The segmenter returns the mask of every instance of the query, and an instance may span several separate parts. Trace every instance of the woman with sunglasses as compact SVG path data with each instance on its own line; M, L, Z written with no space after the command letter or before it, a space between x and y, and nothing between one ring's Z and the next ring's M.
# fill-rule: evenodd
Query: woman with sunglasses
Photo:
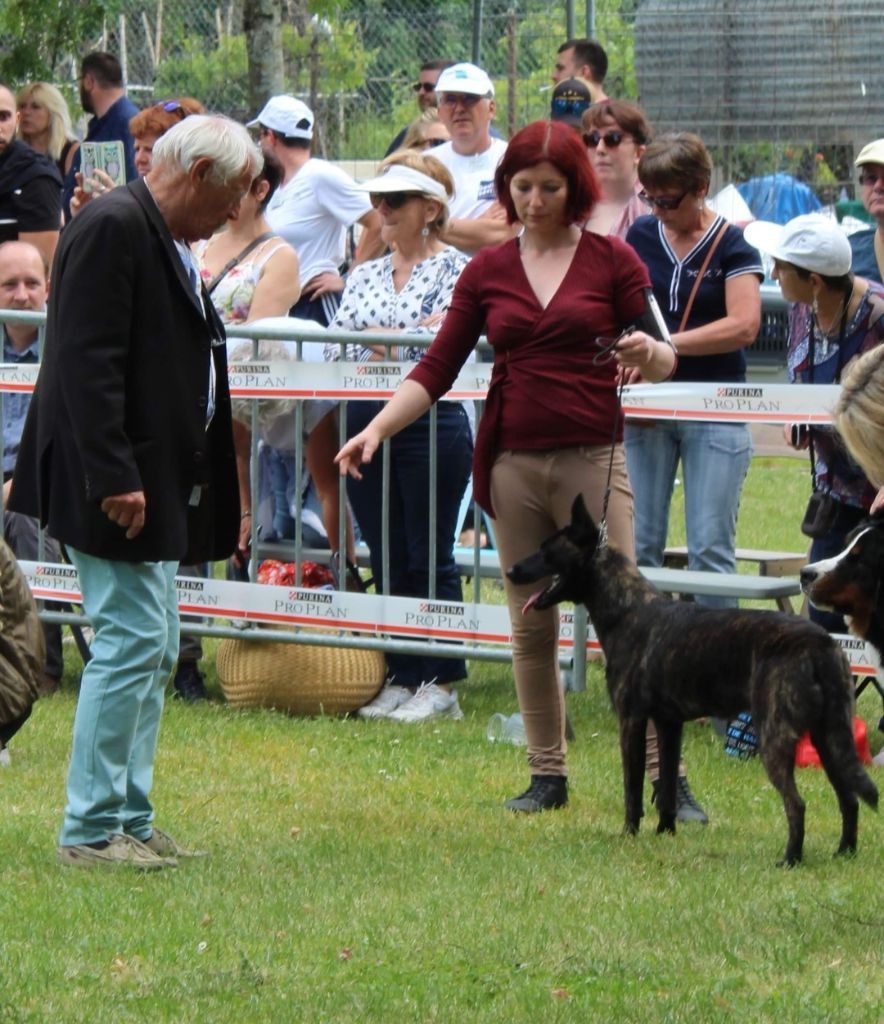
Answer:
M439 117L437 108L431 107L426 110L408 126L402 142L398 149L408 149L424 151L431 150L450 140L450 133Z
M650 144L639 161L638 174L644 189L643 198L654 214L639 218L627 232L627 239L649 269L655 295L679 355L675 380L740 384L746 380L745 349L758 335L761 311L759 287L763 272L759 253L745 241L742 231L715 214L706 202L713 164L703 142L694 134L683 132L663 135ZM668 420L627 423L625 441L629 474L635 496L637 556L640 565L661 566L667 535L670 503L679 461L684 485L689 569L735 573L735 532L741 491L752 453L751 433L745 424ZM731 599L699 595L699 603L720 606L736 605Z
M573 128L558 122L538 121L514 135L495 173L495 187L510 225L522 224L521 234L502 245L480 249L461 274L444 323L429 350L382 411L343 447L337 458L343 471L358 478L374 466L380 444L420 417L446 393L484 330L494 351L494 368L476 443L473 472L475 498L494 519L501 565L507 567L534 552L552 532L570 522L573 499L581 493L597 522L607 503L607 525L612 542L629 554L633 552L632 502L620 440L621 419L617 402L618 365L638 369L647 380L665 379L676 362L671 346L640 330L621 336L627 326L653 327L647 307L648 274L632 250L620 240L583 231L580 226L590 213L600 191L584 147ZM527 738L531 780L528 790L506 803L513 812L533 813L567 804L564 701L558 668L558 609L522 613L533 589L504 579L513 636L513 671ZM605 498L610 466L610 500Z
M639 196L641 186L638 177L638 164L651 137L650 125L640 107L628 101L606 99L592 105L582 116L583 133L582 137L601 188L601 196L584 228L602 234L625 238L627 230L638 217L647 213L647 208Z
M363 184L381 217L381 237L390 251L385 257L356 266L349 273L340 307L329 327L347 330L434 333L445 315L456 282L468 259L464 254L440 241L454 187L448 170L432 156L402 149L382 162L379 176ZM430 417L427 411L398 434L391 443L389 494L389 592L394 595L462 602L461 578L453 555L460 506L468 482L473 449L471 420L464 403L445 401L438 404L436 430L437 456L435 537L429 534L429 469ZM413 722L440 717L463 718L454 684L466 678L467 670L464 659L390 653L387 657L387 683L371 703L360 710L361 717ZM380 457L357 478L348 479L348 497L370 552L372 571L380 593L383 582L382 463ZM358 435L383 407L382 401L355 401L347 406L347 435ZM386 358L384 346L372 346L368 337L363 346L347 346L346 358L361 361ZM418 361L425 349L397 345L391 358ZM436 593L429 593L429 562L435 556ZM328 358L340 358L340 345L328 345Z

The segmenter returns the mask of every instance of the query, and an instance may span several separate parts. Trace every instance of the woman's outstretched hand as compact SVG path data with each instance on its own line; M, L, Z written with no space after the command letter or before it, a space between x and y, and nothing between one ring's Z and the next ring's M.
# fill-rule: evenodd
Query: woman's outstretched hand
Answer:
M335 457L335 462L339 468L340 475L349 475L355 479L362 480L362 475L358 467L364 463L370 463L374 454L382 442L382 438L370 426L353 437L342 447Z

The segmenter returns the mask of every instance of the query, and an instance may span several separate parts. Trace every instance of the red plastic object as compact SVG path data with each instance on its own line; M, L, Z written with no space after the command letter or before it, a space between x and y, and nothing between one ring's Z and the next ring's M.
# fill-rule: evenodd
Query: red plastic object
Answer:
M272 559L262 561L257 573L257 582L264 584L283 586L294 586L295 574L295 563L285 563ZM307 588L318 588L324 586L334 586L335 579L330 570L325 567L314 562L305 560L301 563L302 581L301 586Z
M821 767L821 762L818 753L812 743L809 734L805 733L796 745L796 767ZM858 755L862 763L866 765L870 764L872 760L865 721L858 717L854 717L853 722L854 738Z

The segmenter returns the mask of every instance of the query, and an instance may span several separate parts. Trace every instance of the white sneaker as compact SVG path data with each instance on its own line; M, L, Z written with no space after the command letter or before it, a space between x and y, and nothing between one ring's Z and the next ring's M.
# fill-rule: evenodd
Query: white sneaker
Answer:
M411 700L414 695L414 691L408 688L389 683L382 688L372 701L357 710L359 717L370 719L388 718L397 709Z
M9 752L8 747L4 746L0 750L0 767L8 767L11 765L11 761Z
M456 691L447 692L439 687L434 681L422 684L411 699L387 716L393 721L411 723L445 717L458 720L463 718L463 713L459 705Z

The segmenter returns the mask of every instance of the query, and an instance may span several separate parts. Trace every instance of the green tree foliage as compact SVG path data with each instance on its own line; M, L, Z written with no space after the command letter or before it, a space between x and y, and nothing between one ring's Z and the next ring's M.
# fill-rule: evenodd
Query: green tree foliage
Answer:
M115 17L121 6L121 0L4 0L0 5L0 77L14 85L34 80L65 80L83 54L93 47L99 37L105 20Z
M357 25L348 19L327 20L312 17L302 35L292 25L284 25L282 33L286 90L313 103L320 118L329 95L341 93L353 93L365 79L368 63L372 55L361 43ZM156 96L191 95L208 102L213 108L242 119L255 113L249 109L247 61L245 36L239 34L222 37L214 49L206 49L204 37L187 36L180 45L178 55L163 60L158 69L154 91Z

